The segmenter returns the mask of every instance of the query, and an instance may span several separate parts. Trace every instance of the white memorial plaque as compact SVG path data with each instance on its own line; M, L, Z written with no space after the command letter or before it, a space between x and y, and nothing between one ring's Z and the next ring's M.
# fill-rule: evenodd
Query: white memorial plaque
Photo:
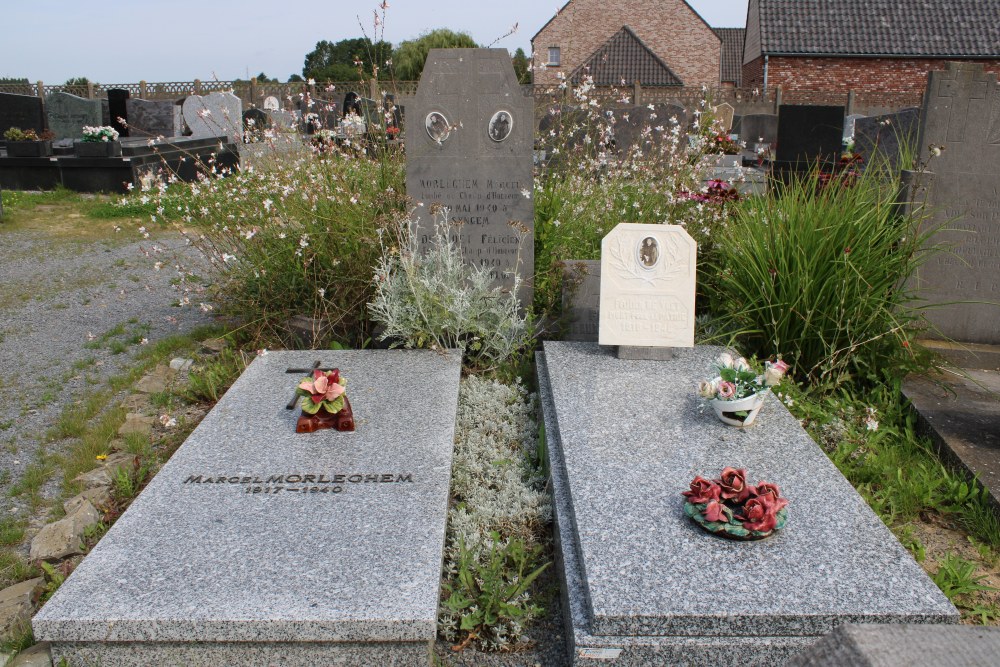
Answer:
M672 225L621 223L602 240L599 344L637 347L693 347L697 244L681 226Z

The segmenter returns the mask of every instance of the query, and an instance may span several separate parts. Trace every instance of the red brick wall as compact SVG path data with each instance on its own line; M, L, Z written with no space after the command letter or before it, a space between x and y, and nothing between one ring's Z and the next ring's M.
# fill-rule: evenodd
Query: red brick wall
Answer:
M769 90L780 85L784 91L808 90L813 91L847 92L851 90L859 92L902 92L923 91L926 87L928 71L944 69L945 60L939 59L842 58L773 56L768 59L767 72L767 83ZM743 70L744 87L763 86L763 58L759 58L744 65ZM986 71L1000 73L1000 59L983 61Z
M628 26L687 86L706 85L713 88L720 84L721 42L708 25L682 0L572 0L532 40L534 55L534 82L538 84L558 84L557 72L561 72L568 78L575 69L624 26ZM560 47L561 67L547 67L548 47Z

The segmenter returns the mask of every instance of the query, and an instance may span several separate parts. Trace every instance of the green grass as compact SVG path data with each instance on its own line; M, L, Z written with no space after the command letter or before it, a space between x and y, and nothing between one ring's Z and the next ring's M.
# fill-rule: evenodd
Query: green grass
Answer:
M0 546L6 546L19 544L23 538L25 533L23 522L10 517L0 519Z

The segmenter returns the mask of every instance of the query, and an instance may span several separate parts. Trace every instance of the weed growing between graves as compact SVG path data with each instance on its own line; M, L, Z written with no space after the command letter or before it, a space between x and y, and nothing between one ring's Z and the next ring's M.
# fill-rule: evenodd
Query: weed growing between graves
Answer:
M528 319L520 310L517 294L522 282L516 273L513 288L508 289L492 284L489 268L465 263L460 248L446 221L438 221L431 245L421 253L413 221L401 221L382 240L382 254L375 269L376 294L369 307L372 320L382 326L381 339L409 348L462 349L464 366L481 371L493 370L508 363L527 348L532 338L532 328ZM519 230L523 241L526 230Z
M721 151L709 139L719 129L709 112L709 101L704 99L688 120L656 107L614 110L597 98L591 81L586 80L570 92L572 107L552 104L548 110L550 130L538 136L538 144L549 160L537 168L534 188L535 208L535 288L534 311L540 319L547 315L556 318L560 314L565 261L572 260L600 259L601 240L620 222L675 224L683 226L699 244L699 265L712 253L716 237L727 228L729 204L740 197L728 183L717 182L713 188L702 180ZM631 146L620 146L614 132L630 124L637 139ZM629 103L628 96L614 91L617 104Z
M884 368L914 368L917 364L910 344L923 322L913 294L904 284L933 251L924 249L933 230L918 231L920 220L899 215L898 198L900 182L882 170L871 169L862 174L845 173L825 183L818 170L775 186L766 196L747 199L735 208L735 222L716 241L715 261L703 275L709 277L712 312L721 317L724 329L741 334L743 351L765 358L780 352L795 367L795 374L810 381L839 382L854 378L866 381L879 381Z
M213 287L210 293L183 264L178 266L182 306L214 307L242 323L242 334L254 348L290 345L289 319L297 315L323 321L327 339L316 342L321 346L333 340L359 346L371 336L365 305L373 296L372 272L379 256L379 233L405 212L403 159L399 152L380 151L377 160L351 148L340 150L325 146L282 153L275 149L237 171L210 170L194 183L143 182L136 193L122 200L121 208L130 215L154 205L150 219L153 226L172 225L203 253L211 265ZM156 258L164 249L155 243L149 252Z
M548 527L551 520L551 503L541 471L531 463L537 448L536 401L521 385L509 385L471 375L461 382L457 418L451 502L446 542L442 604L439 613L439 631L447 640L488 650L511 649L521 640L526 624L543 612L530 585L545 567Z

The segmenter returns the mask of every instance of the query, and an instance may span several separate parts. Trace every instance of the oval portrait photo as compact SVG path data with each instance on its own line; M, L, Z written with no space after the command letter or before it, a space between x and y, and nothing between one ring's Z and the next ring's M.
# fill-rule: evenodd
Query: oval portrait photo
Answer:
M653 237L646 237L640 242L638 250L638 260L642 267L649 269L653 268L657 263L659 259L659 248L657 240Z
M428 136L435 142L440 144L447 140L450 133L450 125L447 119L442 113L434 111L428 114L425 120L425 126Z
M488 129L488 133L491 139L496 142L502 142L510 136L513 122L512 115L507 110L502 110L495 113L490 119Z

